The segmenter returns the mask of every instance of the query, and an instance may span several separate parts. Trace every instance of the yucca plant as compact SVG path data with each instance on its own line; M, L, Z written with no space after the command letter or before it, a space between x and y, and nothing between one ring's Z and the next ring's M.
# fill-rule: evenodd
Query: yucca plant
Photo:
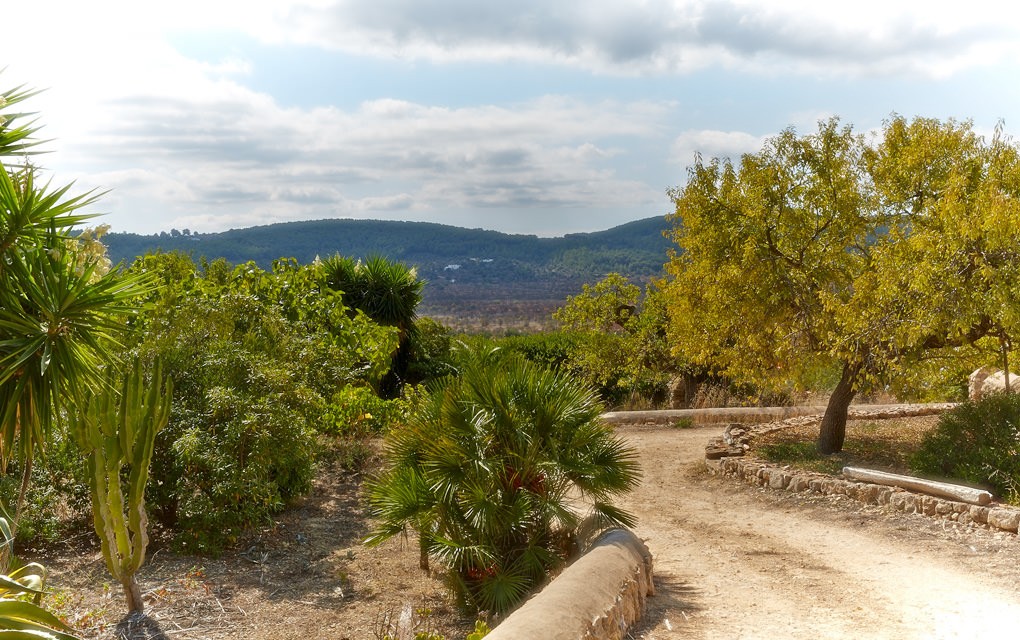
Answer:
M499 358L492 354L471 359L459 374L433 386L428 404L403 428L394 429L386 440L387 469L369 485L370 505L379 523L366 542L376 544L409 528L417 530L425 553L447 565L452 583L468 607L501 613L513 607L576 550L586 527L591 532L612 526L633 524L632 516L611 504L612 497L631 490L640 479L636 456L600 419L601 407L593 391L569 378L516 357Z
M58 188L38 183L32 167L12 168L9 158L23 156L33 145L34 126L17 124L26 114L7 110L32 94L19 89L3 93L0 102L0 310L0 471L15 457L22 463L23 479L15 510L15 528L31 475L34 454L44 448L52 430L65 410L81 400L99 379L102 366L113 359L117 337L123 330L123 314L135 312L132 301L142 290L142 276L126 277L105 269L100 259L83 259L70 232L71 228L94 216L79 211L96 201L97 194L69 195L70 185Z
M74 421L74 432L80 448L86 455L95 529L100 539L102 552L110 573L122 584L130 612L144 611L144 604L135 576L144 560L148 540L145 492L156 434L168 423L171 407L172 382L163 380L158 361L147 381L141 362L137 359L131 371L121 378L115 372L108 377L106 389L92 397ZM126 482L127 498L126 504L122 469L129 466Z

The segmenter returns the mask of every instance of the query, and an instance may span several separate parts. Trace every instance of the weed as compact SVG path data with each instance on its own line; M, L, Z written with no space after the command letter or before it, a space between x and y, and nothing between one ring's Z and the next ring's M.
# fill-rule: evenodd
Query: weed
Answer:
M839 474L844 464L843 458L835 456L824 456L818 452L814 442L782 442L763 445L758 449L757 453L766 460L780 464L790 464L806 470L828 474Z
M693 428L695 424L692 418L686 417L682 417L684 418L679 418L672 422L671 427L675 429L686 429Z

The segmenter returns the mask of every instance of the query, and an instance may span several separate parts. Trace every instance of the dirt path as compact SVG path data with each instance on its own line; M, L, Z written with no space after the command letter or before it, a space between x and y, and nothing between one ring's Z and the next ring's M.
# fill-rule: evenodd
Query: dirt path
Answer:
M655 558L657 595L649 601L649 610L641 626L631 632L634 638L675 638L896 639L974 638L998 631L993 637L1012 637L1020 621L1020 569L1016 560L1020 547L1016 535L966 529L919 516L896 514L836 498L825 498L756 489L707 474L703 461L705 441L722 432L719 426L681 430L667 427L619 427L619 433L638 449L645 475L641 487L628 498L626 506L638 515L637 534L645 539Z

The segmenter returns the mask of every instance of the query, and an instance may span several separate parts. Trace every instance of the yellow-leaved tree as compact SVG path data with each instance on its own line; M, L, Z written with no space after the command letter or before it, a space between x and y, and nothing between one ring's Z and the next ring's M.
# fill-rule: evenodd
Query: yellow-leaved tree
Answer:
M675 353L734 379L765 385L790 380L820 363L838 364L840 379L832 393L819 431L818 450L827 454L842 450L848 406L859 392L884 382L890 374L929 350L953 348L995 335L1005 345L1018 326L1017 268L1020 263L1020 166L1016 146L998 130L989 141L976 134L971 123L893 116L876 136L859 135L836 119L820 122L817 132L801 137L791 128L768 140L758 153L744 155L736 165L728 159L696 160L685 186L674 189L673 238L679 247L666 266L672 278L668 290L669 334Z

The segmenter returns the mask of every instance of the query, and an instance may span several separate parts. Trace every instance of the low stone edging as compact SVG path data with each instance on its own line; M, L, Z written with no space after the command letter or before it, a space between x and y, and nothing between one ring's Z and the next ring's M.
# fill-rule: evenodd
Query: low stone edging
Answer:
M512 613L485 637L490 640L516 640L535 638L551 640L618 640L627 637L627 631L644 614L646 597L654 594L651 554L645 544L631 531L624 529L612 529L602 534L581 557L568 566L541 591Z
M750 424L798 424L787 420L819 420L826 408L823 404L773 407L736 407L692 409L624 411L613 411L602 414L601 419L610 424L645 425L669 425L681 420L690 420L696 424L741 423ZM850 407L849 417L857 419L898 417L935 414L956 406L954 403L921 404L854 405Z
M980 506L913 492L894 487L848 480L823 474L795 471L756 459L741 457L749 448L753 438L778 429L820 421L820 416L816 415L754 425L732 424L727 428L724 436L708 446L706 452L730 451L733 455L724 455L715 460L705 459L711 472L739 479L750 485L776 490L816 493L822 495L841 495L865 504L883 506L906 513L915 513L946 519L963 524L975 524L1017 534L1020 524L1020 509L1000 504ZM905 405L892 408L851 410L848 416L852 419L882 419L937 414L955 405Z

